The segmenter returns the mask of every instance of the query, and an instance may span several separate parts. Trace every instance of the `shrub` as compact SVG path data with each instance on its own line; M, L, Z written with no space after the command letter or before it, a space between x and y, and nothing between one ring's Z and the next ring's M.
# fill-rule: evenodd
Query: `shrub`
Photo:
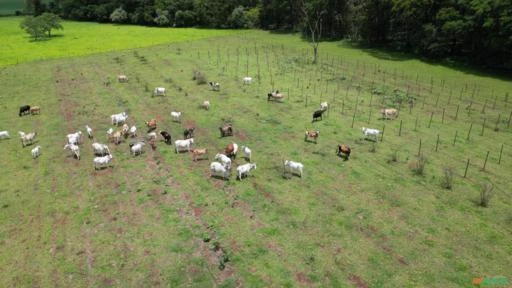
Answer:
M192 80L195 80L198 85L206 84L207 83L207 79L205 75L201 72L197 70L194 70L193 72L193 76Z
M450 167L445 167L443 170L443 174L440 180L441 187L446 189L450 190L453 188L454 178L454 172L452 168Z
M424 155L422 153L418 158L417 160L414 160L409 163L409 166L412 171L415 175L421 176L424 175L424 169L427 161L426 157L422 156Z
M492 196L493 186L491 183L487 182L481 184L480 199L479 205L483 207L488 207L490 200Z
M393 162L398 162L398 150L394 150L390 155L390 160L389 158L388 163Z
M370 148L369 147L369 152L374 153L376 152L376 143L374 142L372 142Z

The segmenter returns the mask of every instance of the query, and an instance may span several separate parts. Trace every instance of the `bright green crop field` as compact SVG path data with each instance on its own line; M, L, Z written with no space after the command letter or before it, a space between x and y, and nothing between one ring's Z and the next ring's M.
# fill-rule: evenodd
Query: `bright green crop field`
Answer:
M383 51L357 49L345 43L320 43L320 64L311 65L311 48L296 35L280 35L259 31L176 30L66 22L60 37L39 43L30 42L20 29L0 35L13 54L37 44L56 54L31 54L16 66L11 55L0 54L4 66L0 68L0 131L8 130L10 139L0 139L0 268L0 287L421 287L472 287L473 278L487 277L487 283L511 283L512 259L512 173L511 80L466 70L458 70ZM155 151L147 144L142 155L132 155L128 144L146 139L146 120L157 119L158 129L170 132L173 140L183 139L183 128L196 127L193 147L208 149L208 160L193 161L189 152L175 153L175 147L158 138ZM209 165L230 141L250 147L257 168L240 181L236 179L236 166L249 162L238 152L228 181L210 176ZM138 127L138 138L126 137L118 146L107 139L106 130L112 127L110 115L126 111L129 125ZM94 139L82 138L80 161L63 148L68 133L85 130L85 124L94 128ZM114 157L110 166L94 170L92 142L107 143ZM303 177L282 173L285 158L305 164ZM192 80L193 71L199 71L210 81L220 82L220 92ZM22 148L17 131L37 132L36 143ZM17 116L20 105L40 105L40 115ZM363 138L361 127L380 129L383 133L376 142ZM386 106L400 109L397 119L382 120L379 111ZM312 122L312 114L323 100L330 104L322 120ZM348 144L353 150L347 162L335 154L337 144ZM86 34L115 51L95 50L93 55L82 55L97 47L81 36ZM234 136L219 137L219 125L229 120L234 126ZM493 185L487 208L481 206L481 186ZM282 102L267 102L267 92L277 88L285 95ZM304 140L305 130L321 131L316 143ZM167 96L151 96L154 87L167 87ZM182 111L182 122L171 121L170 111ZM447 172L451 173L451 190L441 186ZM42 155L32 160L31 150L41 144ZM414 172L421 159L425 159L423 174ZM209 112L199 107L205 99L212 103ZM128 75L127 84L116 81L119 74ZM245 75L254 78L248 86L241 82ZM77 54L61 54L59 46ZM15 17L1 20L16 23ZM134 48L138 44L152 47Z
M55 36L51 40L33 41L29 35L18 27L23 17L5 17L0 19L0 37L2 41L0 48L0 66L16 64L30 61L79 56L103 52L151 46L158 44L187 41L219 36L239 34L237 30L214 30L189 28L183 29L161 28L124 25L104 24L66 21L62 22L64 29L54 31Z

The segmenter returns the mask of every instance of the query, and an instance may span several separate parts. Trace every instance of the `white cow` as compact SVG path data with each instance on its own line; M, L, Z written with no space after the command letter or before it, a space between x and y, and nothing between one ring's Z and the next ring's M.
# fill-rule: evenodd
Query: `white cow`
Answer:
M68 143L69 144L79 145L81 142L81 138L82 132L80 131L73 133L67 135Z
M156 87L154 90L153 95L156 96L165 96L166 94L166 88L162 87Z
M80 159L80 150L79 146L72 144L66 144L64 147L64 149L69 149L74 155L79 161Z
M238 177L239 180L242 180L242 176L250 174L250 171L257 168L255 163L247 163L242 165L241 165L237 167Z
M131 152L134 156L141 154L143 151L142 149L145 144L144 142L138 142L130 146Z
M244 154L244 158L248 160L250 162L251 162L252 154L252 150L245 146L243 146L241 147Z
M211 177L214 176L219 176L223 178L228 179L230 175L228 174L230 174L229 170L224 167L221 163L217 162L212 162L210 166Z
M111 115L112 126L113 125L117 125L125 123L128 118L128 116L126 112L124 112L120 113Z
M27 134L21 131L18 132L22 143L22 147L24 147L28 144L32 144L34 140L37 133L36 132L32 132Z
M178 153L185 150L189 152L190 152L191 145L194 143L194 139L192 138L184 140L176 140L175 143L175 147L176 153Z
M132 126L131 126L128 132L131 137L134 138L132 137L137 137L137 129L135 125L134 125Z
M32 156L34 159L40 156L40 153L41 147L42 146L38 145L36 147L31 150Z
M110 162L112 158L112 156L113 155L109 154L108 155L100 157L95 157L93 160L95 170L99 168L107 166Z
M95 155L104 156L111 153L107 145L94 142L96 143L92 143L93 150Z
M93 137L93 132L92 128L91 128L87 125L85 126L89 139L92 139Z
M220 160L220 161L224 166L227 170L231 169L231 159L227 156L223 154L217 153L214 159L216 160Z
M210 102L208 101L204 101L201 106L201 108L206 109L204 110L209 110L210 108Z
M0 131L0 139L6 139L10 138L10 136L8 132L9 131Z
M118 81L122 83L124 82L128 82L128 77L125 75L119 75L118 77Z
M303 164L299 162L295 162L290 160L285 160L284 163L284 171L287 172L294 173L298 173L302 179L303 176L303 169L304 165Z
M398 116L398 110L394 108L388 108L384 109L381 109L380 112L382 114L382 118L385 119L392 119L390 118L396 119Z
M151 132L149 133L148 133L146 137L149 141L154 140L156 140L157 136L157 133L155 132Z
M320 110L324 111L328 109L328 102L324 101L326 102L321 102L320 105Z
M244 77L243 80L243 84L244 84L248 85L252 83L252 77Z
M364 136L364 139L368 139L366 138L371 137L375 139L375 141L377 141L377 137L380 135L381 131L377 129L368 128L364 127L362 127L362 131Z
M177 122L181 122L181 118L182 112L172 111L171 114L172 120Z

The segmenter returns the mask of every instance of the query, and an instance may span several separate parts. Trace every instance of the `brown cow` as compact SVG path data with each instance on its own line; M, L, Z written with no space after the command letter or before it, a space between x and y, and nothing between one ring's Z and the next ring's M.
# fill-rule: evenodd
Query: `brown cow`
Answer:
M157 123L156 119L152 119L150 120L145 122L145 123L149 129L149 131L155 130L157 127Z
M393 117L393 119L396 119L398 116L398 110L394 108L387 108L385 109L381 109L380 112L382 114L382 118L385 119L392 119L389 117Z
M304 141L308 141L309 139L313 139L315 143L317 143L317 139L319 135L319 131L307 131L306 130L305 135Z
M191 151L192 153L193 161L197 161L201 155L203 157L206 156L206 159L208 159L208 149L204 148L196 148ZM205 159L204 158L200 158L203 159Z
M231 136L233 135L233 131L232 124L225 124L221 127L219 127L220 132L221 136L222 137Z
M31 107L30 108L30 113L31 115L40 114L40 107L38 106L33 106Z
M338 156L342 157L346 160L348 160L349 157L351 152L351 148L347 145L343 144L339 144L337 147L337 148L336 152Z

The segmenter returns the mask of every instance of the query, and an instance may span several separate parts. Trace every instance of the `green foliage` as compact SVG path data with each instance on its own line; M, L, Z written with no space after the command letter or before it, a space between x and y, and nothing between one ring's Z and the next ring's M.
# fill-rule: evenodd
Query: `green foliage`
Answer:
M427 161L427 159L422 153L418 158L409 162L409 167L413 173L414 174L418 176L423 176L425 172L425 168Z
M488 207L491 199L493 195L493 186L492 184L488 182L485 182L481 184L480 191L480 198L479 205L482 207Z
M187 10L183 11L182 10L178 10L175 14L175 26L178 27L190 27L195 25L196 24L194 11Z
M51 31L54 29L63 29L60 17L54 14L50 13L44 13L41 15L36 17L32 16L25 17L20 24L20 27L37 40L37 39L44 38L47 34L47 37L51 37Z
M120 7L116 9L111 13L110 18L112 22L122 23L126 21L128 18L127 12L121 7Z
M156 11L157 17L154 18L154 21L157 25L162 26L167 26L169 23L169 12L166 10L157 9Z
M455 177L453 168L449 167L444 167L443 169L443 173L440 180L440 184L442 188L450 190L453 188L454 182L454 177Z

